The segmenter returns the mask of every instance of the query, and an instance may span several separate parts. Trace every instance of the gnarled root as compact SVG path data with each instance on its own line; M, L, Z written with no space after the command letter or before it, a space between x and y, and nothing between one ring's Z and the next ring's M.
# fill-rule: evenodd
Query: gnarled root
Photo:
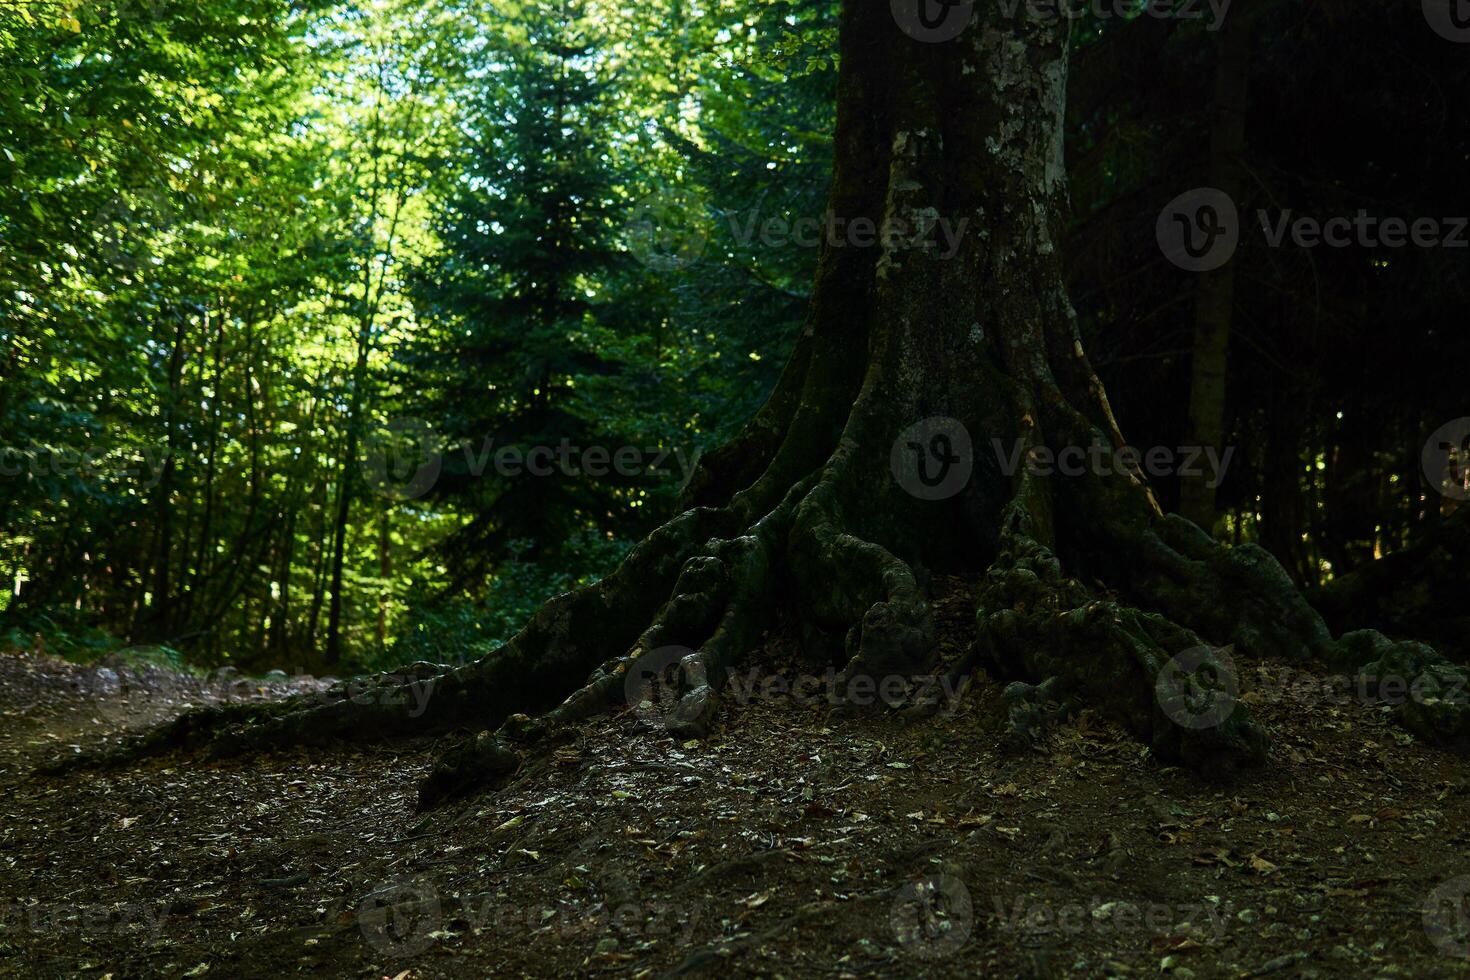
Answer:
M1066 720L1073 710L1074 702L1062 694L1060 680L1054 677L1035 685L1013 680L1004 690L1003 699L1006 706L1008 727L1006 741L1007 747L1014 751L1039 748L1047 733Z
M1233 671L1196 634L1166 618L1095 596L1077 580L1064 577L1055 555L1029 538L1008 532L1002 553L988 574L978 600L976 652L981 662L1004 678L1052 678L1052 697L1073 698L1097 705L1126 726L1162 758L1218 771L1265 761L1266 737L1232 695ZM1190 660L1186 671L1170 670L1186 655Z
M1470 748L1470 670L1449 661L1424 643L1392 640L1373 630L1357 630L1334 640L1322 617L1309 605L1272 555L1253 544L1229 548L1215 541L1189 522L1171 515L1157 519L1147 532L1114 540L1135 571L1127 591L1202 634L1215 637L1254 657L1293 661L1315 658L1349 674L1362 697L1378 698L1394 709L1394 719L1413 734L1432 742Z
M494 735L478 734L442 757L419 793L422 808L502 782L519 768L520 752L550 741L546 736L621 704L640 709L678 738L707 736L718 707L717 692L735 658L753 646L765 624L774 581L773 564L804 486L797 486L779 506L740 537L708 541L703 554L687 559L668 598L630 650L607 660L593 671L587 682L538 719L515 714ZM671 694L662 709L649 699ZM681 644L700 643L697 650Z
M1394 641L1373 630L1361 630L1346 634L1331 647L1328 664L1350 671L1357 693L1364 698L1376 698L1394 708L1394 719L1407 730L1429 742L1444 744L1463 750L1470 749L1470 670L1461 665L1450 663L1425 644L1413 641Z

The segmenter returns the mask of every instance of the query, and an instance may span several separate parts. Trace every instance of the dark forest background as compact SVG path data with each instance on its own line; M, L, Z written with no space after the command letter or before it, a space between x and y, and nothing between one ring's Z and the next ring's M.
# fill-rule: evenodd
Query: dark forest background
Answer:
M802 318L817 249L793 227L822 216L831 154L836 8L832 2L453 3L244 0L129 0L87 5L0 3L0 642L91 658L126 648L195 665L342 671L481 657L502 642L544 598L604 574L673 508L689 463L735 431L770 390ZM1470 58L1427 26L1418 4L1237 0L1234 43L1204 20L1089 16L1076 21L1068 130L1073 211L1066 256L1073 302L1125 433L1136 447L1193 445L1191 370L1203 315L1228 323L1228 384L1211 399L1235 454L1217 497L1216 535L1266 545L1339 627L1374 625L1464 654L1463 514L1424 477L1420 455L1432 432L1469 413L1466 247L1272 247L1256 213L1449 219L1470 214ZM1229 285L1172 266L1154 236L1164 206L1193 187L1229 185L1244 225ZM536 475L499 459L560 446L585 465L603 453L609 472ZM1221 98L1246 92L1240 133L1222 126ZM1179 505L1182 488L1168 479L1157 486L1166 509Z

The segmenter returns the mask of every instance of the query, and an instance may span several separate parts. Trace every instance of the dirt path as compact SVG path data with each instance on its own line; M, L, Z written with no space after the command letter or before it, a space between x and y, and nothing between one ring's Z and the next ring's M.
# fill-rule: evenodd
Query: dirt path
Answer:
M676 745L628 712L594 725L503 790L420 817L411 802L434 746L412 742L371 750L300 751L220 765L173 757L119 772L57 780L30 779L33 764L77 745L170 715L210 695L184 681L104 676L68 664L0 655L0 973L22 976L557 976L1128 976L1465 976L1470 940L1464 915L1446 913L1443 930L1425 928L1424 905L1470 891L1465 762L1422 745L1386 724L1382 710L1334 695L1330 688L1243 665L1248 700L1273 734L1276 755L1269 770L1223 788L1158 763L1133 740L1085 715L1054 734L1045 753L1002 753L998 688L974 685L951 716L906 729L885 719L832 720L825 705L771 696L725 706L720 730L708 743ZM764 675L791 676L777 649Z

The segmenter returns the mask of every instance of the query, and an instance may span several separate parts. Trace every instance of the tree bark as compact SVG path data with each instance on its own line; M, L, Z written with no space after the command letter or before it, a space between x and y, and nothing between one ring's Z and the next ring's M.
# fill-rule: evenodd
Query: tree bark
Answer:
M164 417L165 453L162 472L154 491L155 525L152 566L140 579L140 589L151 589L151 596L143 602L145 623L134 623L131 633L135 642L145 641L164 642L170 635L173 625L173 589L171 573L175 550L173 531L174 496L180 449L178 412L182 399L183 375L187 358L188 317L183 310L177 310L167 372L168 390Z
M324 660L327 665L335 665L341 660L341 627L345 556L358 460L362 408L368 379L368 361L372 343L372 319L364 316L359 332L357 354L351 378L352 389L346 421L345 447L339 470L335 514L333 523L328 608L328 624Z
M1189 440L1192 445L1222 449L1225 439L1228 358L1234 308L1235 263L1231 262L1202 276L1197 294L1189 406ZM1210 144L1209 184L1239 203L1243 186L1250 37L1242 3L1237 3L1225 20L1220 32ZM1212 534L1217 517L1215 491L1207 477L1184 477L1181 481L1181 513Z

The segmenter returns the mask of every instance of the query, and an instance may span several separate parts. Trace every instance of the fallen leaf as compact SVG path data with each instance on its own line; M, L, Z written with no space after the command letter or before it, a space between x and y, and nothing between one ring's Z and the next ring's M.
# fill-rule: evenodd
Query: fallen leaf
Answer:
M1256 854L1249 855L1249 863L1252 870L1264 875L1277 870L1277 866L1271 862L1263 858Z
M768 891L760 893L755 893L742 900L741 903L747 908L753 909L758 908L765 904L772 897L773 891Z

